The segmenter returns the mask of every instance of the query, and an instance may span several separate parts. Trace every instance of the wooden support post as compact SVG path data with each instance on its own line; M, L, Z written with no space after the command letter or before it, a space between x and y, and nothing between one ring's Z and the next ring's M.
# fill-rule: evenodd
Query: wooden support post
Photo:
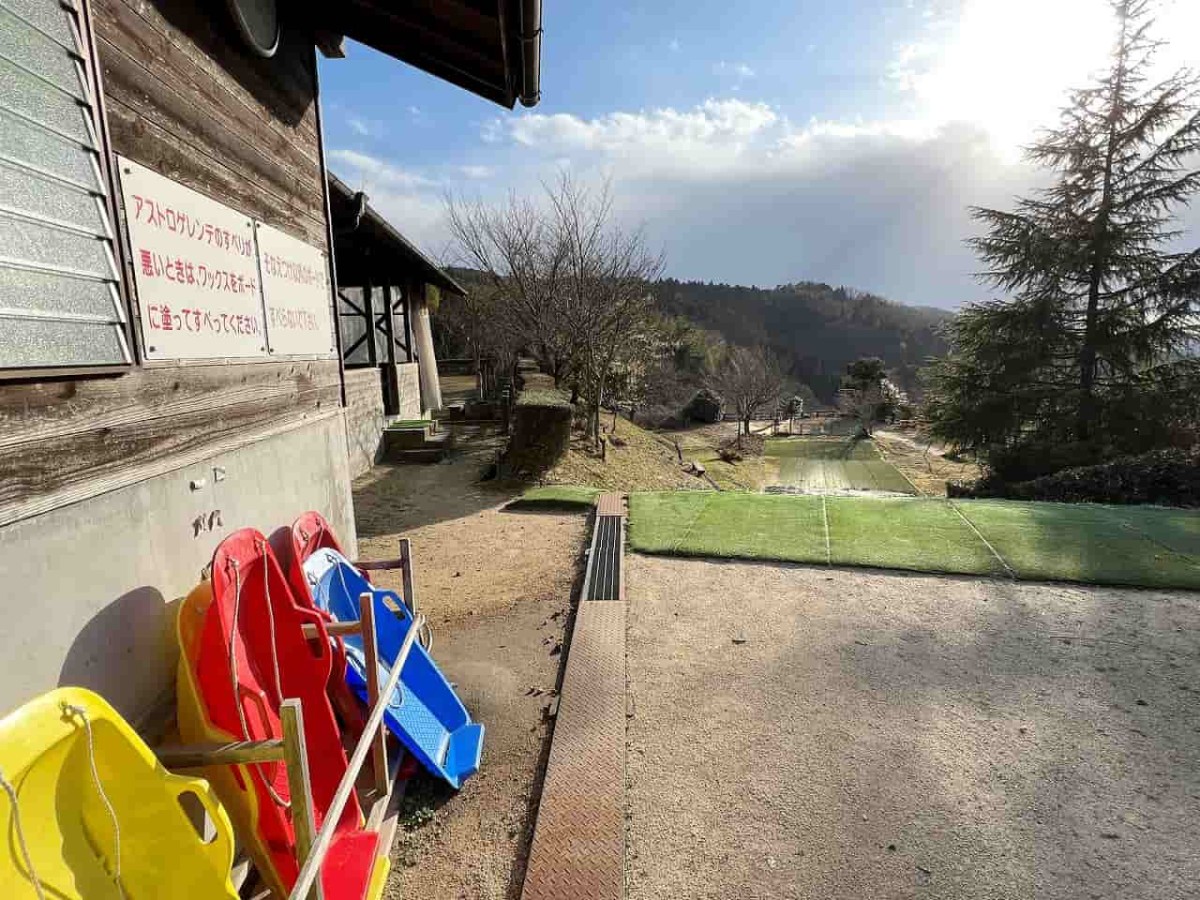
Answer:
M372 593L364 592L360 597L360 620L366 670L369 708L374 709L379 699L378 654L375 614ZM386 738L386 727L380 727L376 735L372 736L372 746L374 783L377 797L386 797L390 791Z
M325 623L326 633L330 636L340 636L359 633L361 624L357 621L334 621ZM305 637L310 640L318 639L321 635L317 625L310 623L302 623L302 630Z
M285 758L283 741L276 739L238 742L224 744L216 743L206 743L191 745L166 745L155 748L154 753L165 767L175 769L187 769L223 765L239 765L273 761Z
M400 558L403 564L402 571L402 583L403 599L411 614L415 616L417 612L417 604L415 596L413 560L409 538L399 538L399 546Z
M381 700L375 704L364 727L362 736L357 743L327 811L310 856L302 866L288 900L298 900L311 896L307 893L315 884L319 874L320 862L332 841L340 817L344 810L367 755L370 751L374 732L382 727L387 707L387 699L396 688L405 663L415 643L419 630L425 626L424 617L416 616L400 648L386 684L380 691Z
M281 704L280 715L283 732L284 756L289 784L291 814L295 836L297 864L303 868L313 849L316 830L301 703L298 699L288 698ZM319 878L314 878L306 900L323 900L323 893Z

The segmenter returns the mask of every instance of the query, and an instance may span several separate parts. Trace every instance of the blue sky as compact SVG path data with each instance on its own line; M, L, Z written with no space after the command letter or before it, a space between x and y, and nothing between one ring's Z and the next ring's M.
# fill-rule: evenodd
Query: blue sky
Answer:
M667 272L674 277L764 285L814 279L873 291L906 303L952 307L989 296L971 277L975 262L961 241L974 230L965 210L969 204L1004 205L1038 181L1018 153L1039 125L1052 122L1066 90L1102 63L1110 32L1105 0L745 0L737 5L713 0L593 3L546 0L541 103L533 110L508 111L354 43L345 60L321 60L322 92L330 165L408 235L441 260L454 261L442 214L445 193L499 200L512 191L535 194L543 181L565 166L589 179L611 178L618 214L627 224L644 226L651 244L665 251ZM1161 0L1162 34L1200 34L1200 2ZM1164 68L1184 61L1188 48L1167 47Z

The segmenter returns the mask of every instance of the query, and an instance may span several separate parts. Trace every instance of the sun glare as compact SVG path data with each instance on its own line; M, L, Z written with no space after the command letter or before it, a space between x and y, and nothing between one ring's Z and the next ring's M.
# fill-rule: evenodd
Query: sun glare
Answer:
M1054 124L1071 88L1087 83L1092 75L1106 66L1115 33L1115 20L1107 0L966 0L955 17L934 24L935 36L922 54L928 66L906 78L925 115L935 122L968 121L984 127L994 138L997 152L1014 159L1041 127ZM1193 37L1200 33L1200 4L1193 0L1169 0L1158 6L1156 36L1168 42L1160 54L1158 68L1164 72L1197 61Z

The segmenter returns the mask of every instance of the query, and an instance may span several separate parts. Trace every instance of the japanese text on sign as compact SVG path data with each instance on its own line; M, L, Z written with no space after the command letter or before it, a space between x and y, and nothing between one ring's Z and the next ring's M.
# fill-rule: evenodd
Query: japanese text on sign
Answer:
M256 234L262 279L264 307L266 312L268 346L272 354L331 355L334 347L327 259L319 250L268 225L257 223Z
M118 158L146 356L151 359L179 359L265 356L266 335L252 220L248 217L129 160Z

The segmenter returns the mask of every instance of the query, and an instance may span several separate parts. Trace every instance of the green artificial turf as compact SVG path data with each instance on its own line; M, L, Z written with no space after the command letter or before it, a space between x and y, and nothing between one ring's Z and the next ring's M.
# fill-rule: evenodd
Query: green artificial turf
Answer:
M895 467L881 458L875 445L870 440L850 440L835 438L768 439L763 454L778 459L780 483L816 493L846 490L879 491L907 494L915 493L913 487Z
M830 534L831 559L834 564L967 574L1004 575L1004 567L961 517L944 501L935 499L921 500L831 497L826 499Z
M826 551L821 498L815 497L689 491L685 492L630 494L629 540L633 549L649 553L767 559L800 562L826 562Z
M876 460L880 458L878 451L872 441L841 438L819 437L800 437L796 438L770 438L765 441L763 455L787 458L842 460L850 459L867 460Z
M1020 578L1035 580L1061 580L1087 583L1200 589L1200 558L1179 552L1196 546L1199 526L1196 513L1147 507L1128 507L1007 501L957 501L959 508Z
M587 508L593 506L601 490L595 488L570 485L544 485L531 488L518 498L506 506L511 509L560 508Z
M832 564L980 575L1011 575L1026 579L1200 590L1200 513L1149 507L1121 507L981 500L961 501L702 492L631 494L629 536L632 549L649 553L825 563L827 549Z

